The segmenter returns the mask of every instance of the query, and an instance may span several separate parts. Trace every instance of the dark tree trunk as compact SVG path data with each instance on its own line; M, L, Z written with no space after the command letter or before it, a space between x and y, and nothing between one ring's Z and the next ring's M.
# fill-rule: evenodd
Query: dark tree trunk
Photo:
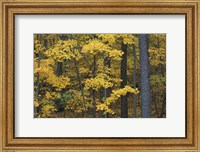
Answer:
M111 67L111 63L109 58L105 57L104 60L104 74L106 72L105 69L106 67L110 68ZM105 100L109 95L110 97L111 92L111 88L105 88L104 90L104 94ZM105 114L105 117L108 118L109 118L109 113Z
M136 89L136 78L137 80L136 75L136 63L137 65L136 61L137 63L136 58L136 51L135 44L133 44L133 48L134 58L134 64L133 79L133 88ZM133 117L136 118L137 116L137 98L136 94L133 94Z
M107 95L107 89L105 87L103 90L103 95L106 101ZM105 72L106 64L106 59L104 55L104 66L103 64L104 74L105 74L106 70ZM107 118L107 113L103 116L106 118Z
M56 74L58 77L62 75L62 62L57 62ZM57 99L59 100L56 100L56 103L58 112L63 111L64 111L64 107L61 106L61 99ZM61 92L61 98L62 96L63 89Z
M96 103L95 90L92 91L93 103L93 117L96 118ZM93 60L93 68L92 75L93 73L93 78L95 78L96 66L96 58L94 55Z
M86 103L84 93L84 89L81 82L81 79L79 71L78 66L76 59L72 60L74 61L75 71L76 69L77 78L78 82L82 97L83 102L83 106L84 110L83 113L85 119L87 114L86 111Z
M121 84L121 88L124 88L127 83L127 44L124 44L122 41L122 45L121 48L124 54L122 55L121 66L121 77L122 81ZM121 96L121 117L124 118L128 118L128 110L127 99L127 95L123 96Z
M57 69L56 73L58 77L62 75L62 62L57 62Z
M44 46L47 51L48 48L48 43L47 39L48 38L44 39Z
M61 62L57 62L56 65L57 63L57 68L56 72L57 76L61 76L63 72L62 67L63 67L63 63ZM68 40L68 36L66 35L61 35L60 38L62 40Z
M66 62L66 61L62 62L56 62L56 74L59 78L63 73L63 67ZM61 99L59 99L56 101L56 104L59 112L60 111L65 111L64 114L65 112L65 116L66 118L67 114L65 110L65 106L64 108L61 102ZM63 35L59 37L61 38L59 39L64 40L68 40L68 36L67 35ZM64 89L62 89L61 94L61 98L63 97ZM54 44L56 42L54 38L53 41Z
M141 97L142 105L141 103L142 114L142 118L150 118L151 116L151 111L150 94L150 71L149 62L148 45L148 35L146 34L141 34L139 35L139 39L140 57L140 66L141 88Z
M154 103L155 105L156 117L159 117L159 115L157 103L157 94L155 92L155 95L153 97Z
M162 105L161 113L159 117L161 118L165 118L166 116L166 94L164 94L164 96L162 97L164 97Z
M159 117L166 117L166 88L165 91L163 93L162 107L161 112ZM160 68L160 70L162 77L165 77L166 69L161 63L161 66L160 64L158 68ZM160 46L160 40L158 36L157 38L157 47L159 50ZM161 61L162 61L161 57L160 60Z
M38 72L37 74L37 85L36 96L36 100L39 101L39 97L40 85L40 81L39 83L40 80L40 76ZM38 63L38 68L40 68L41 53L39 50L38 55L38 60L37 65ZM34 107L34 116L36 117L38 110L38 108L36 107ZM42 46L42 36L41 33L38 37L40 43Z

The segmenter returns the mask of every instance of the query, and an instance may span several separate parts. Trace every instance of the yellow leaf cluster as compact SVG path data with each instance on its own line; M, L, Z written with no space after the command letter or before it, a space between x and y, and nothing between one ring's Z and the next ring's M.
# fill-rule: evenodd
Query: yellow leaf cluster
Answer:
M70 60L73 59L79 60L83 57L82 56L79 51L76 47L77 47L77 41L75 40L71 40L61 41L61 40L57 42L58 43L54 45L54 47L49 48L45 53L46 56L49 57L50 57L59 62L63 62L66 59Z
M89 71L89 69L81 67L80 66L79 71L81 74L88 73Z
M107 105L104 103L99 103L101 104L97 105L97 109L95 110L100 111L100 110L105 112L104 113L104 114L109 113L110 114L114 114L114 111L109 108L108 105Z
M132 93L137 94L139 93L139 90L137 88L135 89L129 86L125 86L125 87L120 89L114 90L113 90L111 95L106 100L107 105L111 105L109 104L115 101L122 96L124 96L128 93Z
M41 45L39 40L35 40L34 43L35 48L34 52L36 53L43 52L45 49L46 48Z
M49 72L49 68L45 67L38 67L40 68L35 68L34 70L34 74L37 73L48 73Z
M51 65L55 64L53 60L51 59L44 59L40 61L40 67L38 67L38 58L34 59L34 74L39 73L42 78L48 76L48 74L53 73L53 69Z
M34 101L34 106L37 107L39 106L39 102L38 101Z
M34 74L38 73L40 74L40 78L43 79L44 79L44 81L48 83L57 89L55 90L58 91L59 91L65 88L66 88L66 86L70 85L70 80L69 78L62 75L63 76L59 76L59 77L54 74L54 71L51 65L55 63L51 60L53 59L48 59L46 60L42 60L41 62L41 66L39 67L37 67L37 61L35 61L34 66L35 64L34 68L35 66L34 70ZM55 98L56 94L55 96L53 93L52 98L54 97ZM48 96L47 97L48 99Z
M65 59L70 59L71 57L69 53L65 53L63 50L58 47L56 47L48 49L45 53L46 56L47 54L47 57L50 57L59 62L61 62Z
M113 82L112 84L111 80L107 74L100 73L102 74L98 74L95 78L86 79L85 82L85 89L88 90L90 89L98 91L99 89L103 87L104 88L108 88L113 86Z
M123 39L123 43L126 44L133 44L134 42L134 36L131 34L120 34L116 36L123 38L121 39Z
M117 34L97 34L98 37L102 39L102 42L105 42L111 44L115 42L115 35Z
M46 82L47 82L52 85L52 86L56 88L56 91L60 91L65 88L66 88L66 86L70 85L70 79L68 77L64 77L63 75L59 77L58 78L55 74L51 74L46 78Z
M106 51L107 56L113 59L114 60L119 60L123 59L121 58L124 53L120 50L115 50L117 49L113 50Z
M113 90L111 95L107 98L106 99L104 103L101 103L97 105L97 110L101 110L106 111L109 113L112 113L112 111L113 110L109 109L109 105L114 102L118 100L121 96L125 96L127 93L131 93L138 94L139 92L139 90L137 88L135 89L129 86L125 86L124 88L118 89L117 90Z
M44 105L42 108L42 116L45 117L50 117L52 112L56 111L56 108L54 106L50 105Z
M83 46L82 51L84 53L93 55L93 56L99 53L102 54L103 54L107 57L112 58L114 60L121 60L121 55L122 57L123 53L121 50L113 49L111 47L96 39L92 40L87 44Z
M99 59L97 62L98 67L97 72L98 73L104 73L108 75L111 73L111 68L110 68L104 64L104 59L102 58L103 59Z
M102 53L106 50L110 50L110 47L107 45L106 45L100 41L96 39L92 40L87 44L83 46L82 51L84 53L88 53L94 55L96 55L98 53Z
M54 92L50 92L46 91L45 98L47 100L52 100L61 98L60 93Z
M155 65L156 66L160 64L166 64L166 53L165 49L161 48L152 48L148 50L150 55L149 57L150 63L151 65Z

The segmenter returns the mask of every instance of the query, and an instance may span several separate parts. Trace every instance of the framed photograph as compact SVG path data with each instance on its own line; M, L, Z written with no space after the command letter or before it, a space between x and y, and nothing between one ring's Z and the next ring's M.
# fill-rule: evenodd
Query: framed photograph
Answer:
M198 92L199 88L199 57L200 36L199 15L200 0L183 1L179 0L147 0L143 1L131 0L110 0L106 1L100 0L85 0L81 1L59 0L50 1L46 0L7 0L2 0L0 4L1 9L0 30L1 83L0 118L0 151L32 151L36 152L45 151L117 151L121 150L132 151L200 151L200 109L200 104Z

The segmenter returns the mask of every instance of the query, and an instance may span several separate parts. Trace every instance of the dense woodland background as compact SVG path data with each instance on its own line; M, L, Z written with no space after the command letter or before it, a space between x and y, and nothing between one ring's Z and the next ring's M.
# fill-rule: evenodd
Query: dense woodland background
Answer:
M34 34L34 117L39 118L121 118L166 118L166 34Z

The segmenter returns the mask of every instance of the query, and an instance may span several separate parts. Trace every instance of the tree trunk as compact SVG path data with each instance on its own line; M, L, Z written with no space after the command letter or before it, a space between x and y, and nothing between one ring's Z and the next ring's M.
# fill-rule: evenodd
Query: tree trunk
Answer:
M63 72L62 68L63 64L62 62L56 62L56 76L59 77L61 76ZM64 111L64 109L61 105L61 99L57 99L59 100L56 100L56 103L58 112L63 111ZM64 40L67 39L67 36L63 36L65 37L60 37L62 41L64 38ZM52 43L55 44L56 40L55 42L55 39L52 39ZM61 97L62 99L63 90L61 92Z
M156 93L153 97L154 103L155 105L156 117L159 117L159 115L157 103L157 95Z
M58 77L62 75L62 62L57 62L57 69L56 73Z
M163 102L160 116L158 117L163 118L167 117L166 116L166 94L164 94L163 99L164 97Z
M64 62L56 62L57 69L56 70L56 74L58 77L62 75L63 73L63 66L65 68L67 61L67 60L62 61ZM57 102L58 111L64 111L65 118L66 116L67 118L67 110L65 110L65 107L61 107L61 100L57 100L56 104ZM68 35L64 34L65 35L61 35L59 36L61 40L66 41L64 40L68 40ZM62 89L61 94L61 99L63 97L64 89ZM64 69L64 72L66 72L66 69Z
M104 59L104 73L106 73L106 67L109 68L111 67L110 59L106 57ZM111 92L111 88L104 88L104 94L105 100L109 95L110 97ZM109 118L109 114L107 112L105 115L105 118Z
M121 66L121 77L122 81L121 84L121 88L124 88L127 83L127 44L124 44L122 41L122 45L121 48L124 54L122 55ZM121 117L124 118L128 118L128 110L127 99L127 95L123 96L121 96Z
M39 96L40 84L39 80L40 82L40 76L38 72L37 75L37 83L36 98L38 102L39 100ZM38 68L40 68L40 66L41 54L39 50L38 55L38 60L37 65L38 63ZM38 110L37 107L34 107L34 115L36 118ZM38 35L38 38L41 45L42 45L42 35L40 35L42 34Z
M107 89L105 87L103 93L105 99L106 101L107 95ZM104 74L105 74L106 70L105 72L106 63L106 59L104 55L104 66L103 64ZM107 113L103 116L106 118L107 118Z
M136 58L136 51L135 44L133 44L133 48L134 58L134 64L133 79L133 88L136 89L136 78L137 80L136 75L136 63L137 65L136 61L137 63ZM137 98L136 94L133 94L133 117L136 118L137 116Z
M96 101L95 94L95 90L92 91L93 105L93 117L96 118ZM96 66L96 58L94 54L93 61L93 68L92 75L93 73L93 78L95 78Z
M139 35L139 39L140 57L140 65L141 87L141 97L142 105L141 103L142 114L142 118L150 118L151 116L151 111L150 94L150 71L149 62L148 45L148 35L146 34L141 34Z
M76 69L77 78L79 85L79 86L81 93L83 102L84 106L83 104L84 108L84 109L83 113L85 119L86 117L86 104L84 94L84 90L82 89L84 89L82 85L81 80L80 73L79 73L77 61L74 59L73 62L74 60L75 71Z
M162 117L166 117L166 88L163 94L162 107L161 112L159 117L161 118ZM165 73L166 70L163 65L159 65L161 73L162 76L165 77L165 75L166 71ZM157 47L159 50L160 46L160 40L158 36L157 38ZM161 58L160 59L161 61Z
M58 78L59 77L62 75L62 62L57 62L56 74ZM56 101L57 109L58 111L56 112L59 112L64 110L63 106L62 108L61 105L61 99L59 99ZM61 92L61 97L62 99L63 90Z

